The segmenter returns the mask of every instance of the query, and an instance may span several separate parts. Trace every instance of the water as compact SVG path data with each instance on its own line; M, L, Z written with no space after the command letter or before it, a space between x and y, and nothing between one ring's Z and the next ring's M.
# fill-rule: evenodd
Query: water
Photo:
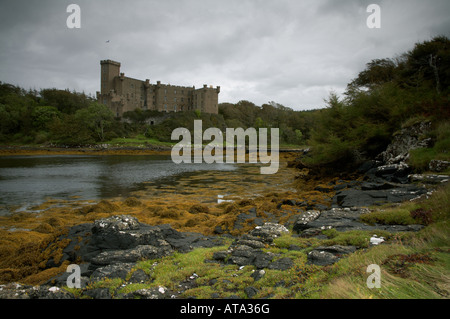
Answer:
M50 198L54 199L69 200L76 198L80 200L93 200L123 196L143 188L146 182L162 180L166 181L170 178L174 180L189 173L208 170L230 171L237 168L232 164L174 164L169 156L153 155L125 156L108 156L60 155L46 156L14 156L0 157L0 215L9 212L12 207L16 210L23 210L34 205L38 205Z

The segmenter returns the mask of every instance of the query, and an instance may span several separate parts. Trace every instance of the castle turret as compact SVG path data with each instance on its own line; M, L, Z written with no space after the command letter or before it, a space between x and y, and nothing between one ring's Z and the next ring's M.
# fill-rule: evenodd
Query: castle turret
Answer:
M101 94L108 94L110 91L115 89L114 86L114 78L120 75L120 69L121 63L110 60L103 60L100 62L101 66Z

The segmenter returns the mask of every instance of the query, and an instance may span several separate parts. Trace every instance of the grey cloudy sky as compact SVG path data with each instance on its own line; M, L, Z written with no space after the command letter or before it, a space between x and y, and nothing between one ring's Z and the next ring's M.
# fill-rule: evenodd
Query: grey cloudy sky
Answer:
M111 59L122 63L121 71L130 77L179 85L200 87L204 84L221 86L219 101L235 103L241 100L249 100L258 105L273 101L298 110L324 107L324 101L331 91L342 93L348 82L364 69L366 63L377 58L393 57L411 49L416 42L428 40L437 35L450 36L450 0L277 0L95 0L26 0L0 0L0 81L15 84L27 89L56 88L80 91L94 95L100 86L100 60ZM81 29L70 29L66 27L67 7L72 2L81 7ZM369 15L365 10L373 2L381 7L381 29L369 29L365 23Z

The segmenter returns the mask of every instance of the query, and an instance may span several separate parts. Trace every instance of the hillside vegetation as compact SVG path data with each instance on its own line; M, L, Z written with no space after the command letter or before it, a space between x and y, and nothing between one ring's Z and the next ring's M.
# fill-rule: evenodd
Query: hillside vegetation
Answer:
M74 146L98 144L107 144L119 146L136 145L171 145L171 132L178 127L185 127L192 130L194 119L203 120L203 128L216 127L224 131L228 127L280 128L280 143L287 146L302 147L306 145L311 147L310 155L302 160L306 167L346 167L353 168L362 160L373 158L385 149L396 132L403 127L425 120L432 121L432 131L429 135L433 142L431 148L414 150L411 154L410 162L416 169L423 170L431 159L449 160L450 143L450 105L449 101L450 67L450 39L440 36L415 45L411 50L394 58L383 58L370 61L363 70L348 85L344 98L332 93L326 100L326 107L318 110L297 111L274 102L258 106L249 101L241 101L235 104L223 103L219 105L219 114L203 114L197 111L170 114L153 111L135 110L124 114L123 119L114 118L113 113L105 106L96 102L94 98L83 93L54 89L28 90L5 83L0 83L0 143L7 145L55 145Z

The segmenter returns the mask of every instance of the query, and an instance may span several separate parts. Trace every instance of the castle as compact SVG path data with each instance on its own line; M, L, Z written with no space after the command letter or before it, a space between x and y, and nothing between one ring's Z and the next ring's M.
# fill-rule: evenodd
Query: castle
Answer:
M195 110L199 110L204 113L218 114L218 95L220 92L220 86L214 87L205 85L201 88L179 86L167 84L163 84L159 81L155 84L151 84L149 78L144 81L126 77L120 70L121 63L110 60L101 60L101 91L97 93L97 100L110 108L117 117L122 117L123 113L137 109L148 110L153 110L163 112L179 112Z

